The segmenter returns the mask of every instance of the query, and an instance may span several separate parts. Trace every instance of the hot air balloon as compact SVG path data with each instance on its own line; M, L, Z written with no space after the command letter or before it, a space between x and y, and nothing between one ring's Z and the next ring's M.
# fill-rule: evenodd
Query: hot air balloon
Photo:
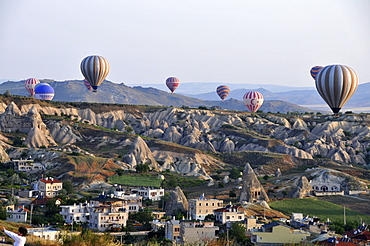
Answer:
M30 78L25 81L24 85L26 89L30 94L32 97L35 94L34 89L36 85L40 83L40 81L38 79L34 78Z
M86 86L87 90L90 90L88 91L92 90L92 88L89 82L85 79L84 80L84 85Z
M255 91L251 91L246 93L245 94L243 97L243 102L250 112L256 112L262 105L264 100L263 95L259 92Z
M89 56L84 58L81 63L80 68L82 73L85 78L90 84L94 90L92 92L96 92L98 88L107 76L110 70L110 66L108 61L103 57L95 55L91 56Z
M327 103L334 113L338 113L345 103L349 100L356 90L358 86L358 77L354 70L348 66L340 65L329 65L320 70L316 77L315 81L317 90L326 103Z
M230 90L228 86L224 85L221 85L217 87L216 91L218 95L222 100L222 101L227 97L230 92Z
M42 100L52 100L55 94L54 93L54 89L49 84L45 83L39 83L35 88L35 93L34 98Z
M321 66L314 66L310 71L310 73L313 78L314 79L315 79L320 70L324 67Z
M166 79L166 83L167 87L171 90L172 93L176 90L180 83L180 80L178 78L174 77L170 77Z

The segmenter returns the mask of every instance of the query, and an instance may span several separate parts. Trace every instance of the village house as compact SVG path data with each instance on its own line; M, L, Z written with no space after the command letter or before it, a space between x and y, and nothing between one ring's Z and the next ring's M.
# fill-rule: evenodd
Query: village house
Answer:
M365 224L363 223L362 225L355 229L345 233L345 236L351 239L351 241L361 246L366 246L370 245L370 232Z
M336 237L332 237L325 240L317 242L316 245L331 246L357 246L359 245L351 241L351 239L347 237L340 237L342 238Z
M35 172L45 170L45 166L41 163L35 163L33 159L22 159L22 158L18 160L12 160L13 166L14 164L14 169L15 171L28 172Z
M260 230L262 225L265 225L262 223L258 223L256 218L254 218L250 217L252 218L247 218L244 220L244 224L243 224L245 227L247 232L258 230Z
M167 221L165 225L165 238L170 240L176 243L179 243L180 241L180 222L179 220L175 220L175 218L172 219Z
M134 189L131 190L131 193L136 194L139 196L141 196L145 199L149 199L153 201L159 201L164 194L164 190L165 189L161 188L143 187L142 188Z
M29 211L29 210L24 208L24 206L15 207L14 205L9 205L7 206L6 207L6 215L7 213L6 221L20 223L26 223L27 221L27 215Z
M89 221L89 211L88 206L89 208L90 204L83 204L81 203L77 205L76 204L72 205L64 205L60 206L61 210L60 214L62 215L65 222L66 223L70 224L74 222L79 223L85 223Z
M209 240L216 239L216 233L219 229L220 228L214 225L214 221L210 221L188 220L183 220L181 221L180 222L180 242L185 243L191 243L204 241Z
M286 225L281 224L277 222L272 222L261 227L261 231L251 231L251 241L257 245L270 244L295 244L303 242L311 234L308 232L300 230L296 230Z
M215 220L224 224L228 222L237 222L244 221L246 217L244 211L245 213L245 209L243 207L239 206L231 205L227 205L226 207L214 210Z
M206 216L210 214L214 215L214 210L218 209L223 208L223 200L215 199L208 199L203 197L205 196L201 196L199 199L190 199L189 202L189 212L191 216L192 219L203 220L204 220Z
M136 212L137 212L143 207L142 202L143 197L136 194L132 194L128 195L124 195L116 198L119 198L125 201L125 204L127 204L127 208L129 212L129 213Z
M95 229L100 231L104 231L116 228L121 228L122 226L126 226L128 218L128 213L127 204L125 200L111 196L100 195L99 197L91 199L89 203L76 205L65 205L61 206L62 211L60 213L63 217L66 223L71 223L76 222L87 223L90 229Z
M55 178L49 177L39 179L37 187L41 196L52 197L54 197L59 194L57 193L63 189L63 183L57 179Z
M28 232L28 234L36 236L47 240L58 241L61 233L61 231L56 229L40 227L38 228L27 228Z

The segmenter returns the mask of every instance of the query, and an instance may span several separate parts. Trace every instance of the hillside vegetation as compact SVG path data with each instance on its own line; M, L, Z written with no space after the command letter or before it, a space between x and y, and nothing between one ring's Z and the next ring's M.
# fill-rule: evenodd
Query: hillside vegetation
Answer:
M305 198L303 199L288 199L276 201L269 203L270 207L274 209L282 212L286 214L297 213L303 213L304 216L308 215L311 217L315 216L321 219L321 221L326 221L326 220L342 222L344 219L344 210L343 206L342 206L329 202L312 198ZM366 223L370 223L370 215L366 215L362 213L354 211L348 208L345 208L346 220L349 221L354 221L358 222L362 221Z

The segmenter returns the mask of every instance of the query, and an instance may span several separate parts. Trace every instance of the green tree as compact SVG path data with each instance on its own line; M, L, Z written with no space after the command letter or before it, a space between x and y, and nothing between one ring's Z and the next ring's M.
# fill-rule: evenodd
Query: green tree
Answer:
M60 210L61 211L60 207L56 205L56 198L51 198L53 199L48 200L46 206L45 216L48 220L52 221L53 218L55 214L59 214Z
M150 231L151 227L150 223L154 218L154 217L152 213L152 210L148 208L144 208L138 212L132 214L131 218L138 222L143 224L144 228L145 229L149 229Z
M239 170L235 168L232 168L230 171L229 177L232 179L236 179L240 177L241 177L241 175Z
M23 147L23 141L21 137L17 136L18 137L15 137L13 141L13 145L16 147Z
M118 176L122 176L124 174L124 170L122 169L116 169L115 171Z
M64 188L67 192L67 194L73 194L75 193L74 189L73 184L70 180L66 180L64 181L63 182L63 190Z
M0 220L6 220L7 215L6 212L6 208L2 206L0 206Z
M230 190L229 195L229 197L234 198L232 197L236 197L236 193L234 191Z
M210 214L206 215L204 220L210 220L215 221L216 219L215 215L213 214Z
M230 239L234 239L237 242L242 245L254 245L249 241L251 240L246 237L246 231L245 227L238 223L233 223L231 224L231 228L229 231L229 235Z
M21 158L25 158L29 156L28 155L26 151L22 151L22 152L20 156Z
M150 168L148 164L138 164L136 167L136 172L141 173L146 173L150 171Z

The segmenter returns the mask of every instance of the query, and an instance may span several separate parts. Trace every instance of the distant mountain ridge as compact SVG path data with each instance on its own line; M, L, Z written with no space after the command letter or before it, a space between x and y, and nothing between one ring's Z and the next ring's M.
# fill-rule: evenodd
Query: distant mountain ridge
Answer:
M48 79L40 81L48 83L55 89L55 94L54 101L81 102L87 102L120 104L168 106L183 107L183 106L197 108L201 106L209 108L214 107L230 110L247 111L242 101L242 96L246 90L242 89L233 90L225 101L221 101L217 96L215 92L198 95L187 96L176 93L171 93L151 87L136 86L132 87L128 86L123 83L119 84L108 81L104 81L96 93L88 91L81 80L56 81ZM265 112L278 112L285 113L289 111L308 112L315 112L316 110L297 105L296 104L301 101L305 104L310 105L319 102L323 105L325 104L316 91L312 90L292 91L274 93L262 88L256 89L265 95L265 103L260 109ZM0 84L0 93L8 91L13 95L29 96L23 85L24 81L10 82L11 81ZM317 109L322 112L328 111L328 108L323 108Z
M236 99L241 100L246 92L253 90L260 92L264 95L265 100L280 100L305 107L318 110L329 110L325 102L318 93L315 88L307 89L303 89L296 88L292 90L282 91L273 92L262 87L257 87L250 89L239 89L231 90L229 96L226 98L232 98ZM368 95L370 91L370 81L359 85L357 90L350 100L346 104L342 111L343 113L347 110L358 112L370 112L370 102L368 99ZM192 95L187 95L189 96L204 100L217 100L218 96L214 90L210 92Z

